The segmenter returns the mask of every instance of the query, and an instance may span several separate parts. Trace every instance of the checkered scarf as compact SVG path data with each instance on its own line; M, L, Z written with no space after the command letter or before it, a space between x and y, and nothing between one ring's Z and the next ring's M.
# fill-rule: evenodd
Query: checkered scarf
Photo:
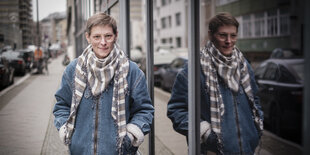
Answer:
M126 134L126 127L125 104L125 95L128 85L126 78L129 70L129 63L128 59L123 51L119 49L118 45L115 44L113 49L109 55L103 61L97 58L92 50L92 46L90 45L85 49L81 56L79 56L77 64L75 70L74 85L70 115L65 125L66 125L67 129L65 139L65 143L69 145L74 128L77 110L83 95L85 89L87 84L90 86L91 92L94 97L100 97L100 94L105 90L112 79L114 78L114 82L111 114L114 120L118 127L118 147L120 150L123 139Z
M205 85L206 85L206 89L210 96L211 126L212 130L219 136L218 141L221 145L221 117L224 113L224 106L222 98L220 91L218 80L218 74L220 76L230 89L234 92L239 92L239 82L240 82L248 98L251 109L252 107L253 119L259 132L263 130L263 122L261 118L260 120L258 109L255 104L254 99L254 95L250 83L250 77L245 59L242 53L238 48L234 47L231 57L226 57L221 54L210 41L206 46L201 52L200 61L202 68L204 74L206 78Z

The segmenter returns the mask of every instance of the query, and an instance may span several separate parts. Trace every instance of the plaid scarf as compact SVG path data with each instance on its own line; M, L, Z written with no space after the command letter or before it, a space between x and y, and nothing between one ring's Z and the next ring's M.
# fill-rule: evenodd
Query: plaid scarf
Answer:
M128 88L128 84L126 79L129 69L129 62L124 52L119 49L118 45L115 44L113 49L109 55L103 60L97 58L92 50L92 46L90 45L85 49L81 56L79 56L77 64L75 70L74 85L70 115L65 125L66 125L67 129L65 139L65 143L69 145L74 128L77 110L83 95L85 89L87 84L90 86L91 92L94 97L100 97L101 93L105 90L112 79L114 78L114 82L112 104L111 114L114 120L118 127L118 149L120 149L122 144L123 139L126 134L126 127L125 104L125 93Z
M239 80L248 98L251 109L252 107L253 118L258 131L263 131L263 122L261 118L260 120L258 109L255 104L254 99L254 95L250 83L250 77L245 59L243 55L240 50L234 47L231 57L227 57L222 55L211 42L208 42L205 48L201 52L200 61L202 68L204 74L206 78L205 84L206 86L206 90L210 96L211 126L212 130L216 133L218 137L218 141L219 145L222 145L221 132L221 117L224 113L224 105L220 91L219 85L218 76L220 76L228 87L234 92L239 92Z

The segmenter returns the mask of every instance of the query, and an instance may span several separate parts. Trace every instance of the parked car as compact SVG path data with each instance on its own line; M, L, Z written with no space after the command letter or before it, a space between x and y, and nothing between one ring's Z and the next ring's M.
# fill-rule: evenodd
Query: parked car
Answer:
M294 49L287 49L279 48L275 48L272 52L270 56L270 58L279 59L297 58L301 58L302 56L302 52L301 54L300 50Z
M14 68L10 65L8 60L5 57L1 56L0 57L0 89L2 89L7 86L14 83Z
M2 53L6 51L10 51L13 50L11 46L7 45L2 48L0 53Z
M15 51L7 51L2 53L2 56L6 57L9 61L11 66L15 69L15 73L17 74L24 75L26 72L26 64L23 58L21 57L19 52Z
M16 51L20 53L20 56L19 57L23 58L25 62L26 66L26 69L29 71L31 71L32 67L33 69L34 59L34 52L32 50L28 49L21 49Z
M180 71L187 61L187 59L182 57L176 57L171 63L163 66L159 69L156 71L154 71L154 79L155 83L163 89L170 92L173 86L177 73Z
M290 133L296 134L301 133L302 125L302 116L304 77L304 59L268 59L261 63L255 71L255 77L257 81L259 88L258 94L261 100L261 103L264 114L264 121L266 128L270 130L274 133L280 136L289 131L295 131Z

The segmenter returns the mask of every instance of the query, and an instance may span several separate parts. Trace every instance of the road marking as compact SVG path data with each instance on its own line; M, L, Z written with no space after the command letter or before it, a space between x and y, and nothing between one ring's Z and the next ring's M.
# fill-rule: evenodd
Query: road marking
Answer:
M13 85L12 85L0 92L0 98L2 96L15 87L19 85L24 82L24 81L30 77L30 74L26 74L25 76L20 79L16 82L15 81Z

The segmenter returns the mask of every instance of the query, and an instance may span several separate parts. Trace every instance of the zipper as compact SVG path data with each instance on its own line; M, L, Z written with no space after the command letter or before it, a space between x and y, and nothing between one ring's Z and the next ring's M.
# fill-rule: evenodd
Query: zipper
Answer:
M99 106L99 98L96 98L96 103L95 101L96 106L95 119L95 126L94 141L94 155L96 155L97 151L97 147L98 135L98 123L99 115L98 117L99 113L99 108L98 110Z
M235 120L236 120L237 129L238 137L238 142L241 155L244 154L243 151L242 147L241 134L239 120L238 110L237 107L238 109L237 104L236 97L234 93L232 93L234 102L234 108L235 106L234 110L236 118Z

